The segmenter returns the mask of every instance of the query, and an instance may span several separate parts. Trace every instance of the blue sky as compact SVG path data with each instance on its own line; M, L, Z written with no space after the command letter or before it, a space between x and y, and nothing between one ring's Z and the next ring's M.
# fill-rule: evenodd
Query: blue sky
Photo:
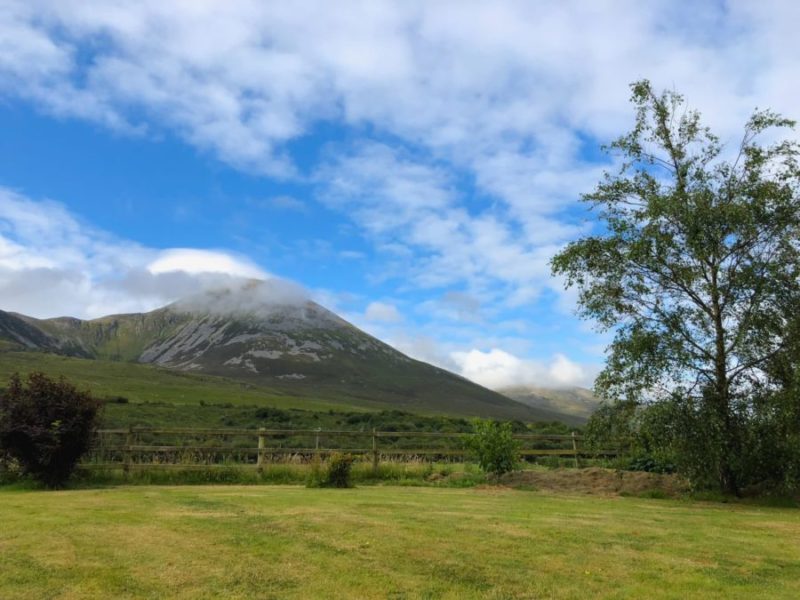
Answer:
M631 126L628 83L642 77L683 92L724 140L734 140L754 107L770 107L797 118L800 55L793 27L800 15L795 2L570 2L290 2L101 2L5 0L0 19L0 308L41 316L72 315L82 317L156 308L219 273L280 277L303 285L310 297L413 356L439 364L492 387L515 384L589 385L602 364L607 337L574 317L574 296L549 274L548 259L567 242L598 228L578 200L614 162L597 149Z

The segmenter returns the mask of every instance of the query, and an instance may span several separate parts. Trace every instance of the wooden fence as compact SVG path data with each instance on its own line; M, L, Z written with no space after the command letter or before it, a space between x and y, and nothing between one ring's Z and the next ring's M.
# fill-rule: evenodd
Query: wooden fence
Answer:
M131 428L100 430L93 451L83 466L93 468L121 468L126 471L147 468L201 468L236 465L251 466L260 470L268 463L288 459L300 461L336 452L368 456L376 470L381 459L430 460L467 460L471 454L464 442L473 434L399 431L356 431L309 429L301 430L277 429L227 429ZM598 451L584 448L583 437L574 432L570 435L518 434L512 436L520 443L520 454L525 458L550 456L572 458L577 467L581 458L618 455L619 449Z

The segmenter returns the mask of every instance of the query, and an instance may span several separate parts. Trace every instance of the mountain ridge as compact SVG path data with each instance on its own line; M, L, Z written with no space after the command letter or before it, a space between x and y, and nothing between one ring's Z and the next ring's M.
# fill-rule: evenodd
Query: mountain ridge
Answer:
M516 401L541 410L551 411L562 414L575 424L581 425L585 424L599 405L600 400L596 398L591 390L575 386L560 388L546 388L538 386L519 385L498 389L498 392Z
M262 289L254 286L237 294L217 293L172 304L149 312L112 315L90 320L61 317L43 320L0 310L0 338L20 350L34 350L76 358L118 362L137 362L167 369L228 378L268 389L292 390L303 396L337 396L410 411L537 421L571 420L569 415L525 405L476 384L456 374L409 357L310 300L271 303L261 301Z

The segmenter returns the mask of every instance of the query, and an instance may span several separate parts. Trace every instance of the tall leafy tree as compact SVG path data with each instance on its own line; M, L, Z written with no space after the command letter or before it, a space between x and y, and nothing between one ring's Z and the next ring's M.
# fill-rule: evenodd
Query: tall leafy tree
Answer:
M619 171L606 174L594 191L584 196L603 225L603 232L573 242L552 259L552 270L578 289L580 313L616 333L608 351L608 361L595 386L603 398L671 405L673 423L663 423L665 432L685 451L700 450L686 461L693 473L711 472L723 490L737 494L741 483L741 464L749 423L766 409L763 399L786 387L779 377L796 379L788 364L797 364L787 356L798 346L790 334L800 311L800 178L797 143L774 135L782 128L793 128L794 123L770 111L756 111L747 123L737 148L724 144L702 124L699 113L688 109L682 96L673 91L657 93L646 79L632 84L632 101L636 110L635 126L606 149L620 160Z

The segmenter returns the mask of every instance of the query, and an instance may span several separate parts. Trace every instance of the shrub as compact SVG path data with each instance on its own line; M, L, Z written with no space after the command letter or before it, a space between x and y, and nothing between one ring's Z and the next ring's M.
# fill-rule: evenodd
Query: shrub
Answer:
M286 422L291 420L291 416L287 412L280 409L269 407L262 407L255 410L254 414L257 419L267 419L278 422Z
M323 470L318 462L314 463L309 479L307 483L308 487L320 487L349 488L353 487L352 480L352 466L355 458L352 454L338 453L333 453L329 458L326 466Z
M0 448L0 485L16 482L15 481L19 478L20 472L20 468L18 463L4 452L2 448Z
M516 469L519 456L519 444L513 437L513 431L511 423L500 423L495 421L478 419L473 422L474 435L467 440L466 445L474 454L482 470L493 475L498 476Z
M5 454L18 463L24 473L29 474L49 487L60 487L67 481L81 457L89 450L97 425L101 401L97 400L88 392L79 390L64 379L54 380L41 373L30 373L25 384L17 373L12 376L9 387L0 398L0 447Z
M351 454L333 453L329 459L327 467L326 477L324 483L326 487L347 488L352 487L351 471L354 458Z
M667 460L662 459L661 457L648 454L640 454L631 458L626 465L627 470L634 471L639 471L664 474L667 473L674 473L676 469L675 465Z

